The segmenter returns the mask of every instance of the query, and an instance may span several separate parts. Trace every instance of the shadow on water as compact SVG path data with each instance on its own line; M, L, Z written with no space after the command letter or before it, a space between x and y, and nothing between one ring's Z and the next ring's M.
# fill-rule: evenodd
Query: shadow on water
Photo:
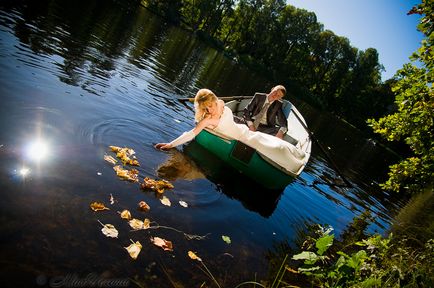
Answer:
M159 177L171 180L181 179L190 180L202 178L206 178L215 184L221 192L231 199L235 199L241 202L246 209L259 213L262 217L270 217L276 208L283 190L271 190L266 188L232 168L225 163L196 142L192 141L187 145L185 145L182 153L174 149L169 152L170 156L168 160L159 166L157 172Z

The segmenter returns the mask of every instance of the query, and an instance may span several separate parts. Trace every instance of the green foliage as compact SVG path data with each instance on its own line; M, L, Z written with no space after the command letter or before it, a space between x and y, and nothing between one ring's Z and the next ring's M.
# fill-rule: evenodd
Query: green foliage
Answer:
M434 15L432 5L428 5L429 1L424 1L410 12L424 15L417 28L426 35L419 50L413 54L412 58L421 62L423 67L419 68L412 64L407 64L395 74L396 81L392 86L392 90L396 95L395 102L399 110L378 120L371 119L367 121L375 132L380 134L389 141L404 141L411 148L413 155L390 167L389 179L381 186L385 189L395 191L408 190L412 192L419 191L424 187L432 187L434 179L434 132L434 92L433 88L434 70L434 53L433 46L434 42L433 31Z
M318 238L308 237L307 241L314 241L316 245L311 245L304 251L293 256L293 260L304 261L298 269L299 273L306 276L314 287L431 287L434 283L434 241L430 239L419 249L408 246L405 239L394 239L392 235L387 238L375 235L345 246L336 244L343 247L345 251L333 252L332 246L333 236L321 229L317 231ZM319 248L316 252L308 251L314 247ZM319 256L320 251L328 256ZM286 269L292 271L294 269Z
M379 63L377 50L370 48L363 52L352 46L347 38L338 36L329 30L325 30L314 13L289 5L283 0L264 1L260 0L226 0L222 1L206 0L176 0L172 6L167 4L171 1L142 0L146 7L168 18L174 23L180 22L182 26L190 29L215 48L223 50L231 57L271 80L286 85L290 94L309 102L316 107L336 113L358 127L366 128L366 119L385 115L389 106L393 103L389 85L381 83L380 73L384 68Z

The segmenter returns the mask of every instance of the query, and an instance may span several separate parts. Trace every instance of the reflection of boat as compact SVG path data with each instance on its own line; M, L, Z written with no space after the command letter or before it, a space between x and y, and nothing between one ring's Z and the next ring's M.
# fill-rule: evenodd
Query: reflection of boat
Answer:
M245 144L233 139L228 138L209 129L204 130L195 138L198 143L240 172L251 178L265 187L272 189L281 189L285 187L297 176L302 172L309 159L311 150L311 140L308 133L302 124L306 125L303 118L296 108L288 100L283 100L285 115L288 115L288 131L284 138L284 140L292 144L295 148L304 153L302 164L296 163L291 163L289 158L286 169L271 159L280 155L266 155L262 154ZM225 104L233 111L234 115L239 115L244 107L249 103L250 99L244 99L240 100L233 100Z
M275 209L282 193L284 189L278 190L272 190L262 187L258 187L257 183L244 176L229 166L222 160L197 143L196 141L193 141L184 146L183 151L186 155L197 163L202 172L206 175L207 179L216 184L220 191L230 198L240 201L244 207L251 211L258 212L262 217L267 217L271 216Z

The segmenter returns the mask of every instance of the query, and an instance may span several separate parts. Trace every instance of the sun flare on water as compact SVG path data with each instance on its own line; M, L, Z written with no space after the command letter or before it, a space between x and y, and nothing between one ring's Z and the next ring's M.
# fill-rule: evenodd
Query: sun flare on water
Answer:
M27 148L26 153L27 155L31 160L38 161L38 162L47 158L49 153L49 145L45 142L41 140L36 140L28 145Z

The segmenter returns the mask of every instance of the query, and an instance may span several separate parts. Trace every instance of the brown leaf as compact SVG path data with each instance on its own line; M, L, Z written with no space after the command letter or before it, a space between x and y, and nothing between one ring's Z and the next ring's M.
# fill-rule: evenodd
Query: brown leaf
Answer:
M140 166L139 162L138 161L135 156L132 156L136 153L135 152L133 149L126 147L120 148L122 147L114 146L109 146L110 149L114 152L116 152L116 157L120 159L124 165L127 165Z
M130 211L126 210L123 210L120 214L121 218L129 220L132 218Z
M295 274L299 274L299 272L298 271L293 269L289 267L286 267L286 270L290 272Z
M141 188L144 189L150 189L159 193L164 193L165 189L172 189L175 187L169 181L163 180L158 180L152 179L148 177L145 177L143 183L141 184Z
M144 201L140 201L138 204L139 208L139 210L144 211L145 211L145 212L150 210L150 206Z
M173 251L173 246L172 242L158 237L151 237L150 239L153 244L157 246L162 248L163 250L168 251Z
M116 171L117 176L124 180L127 180L133 182L138 182L138 170L134 169L129 170L125 169L124 169L119 165L117 165L112 168Z
M94 202L90 204L90 208L94 211L110 210L110 209L106 207L103 203L99 202Z

